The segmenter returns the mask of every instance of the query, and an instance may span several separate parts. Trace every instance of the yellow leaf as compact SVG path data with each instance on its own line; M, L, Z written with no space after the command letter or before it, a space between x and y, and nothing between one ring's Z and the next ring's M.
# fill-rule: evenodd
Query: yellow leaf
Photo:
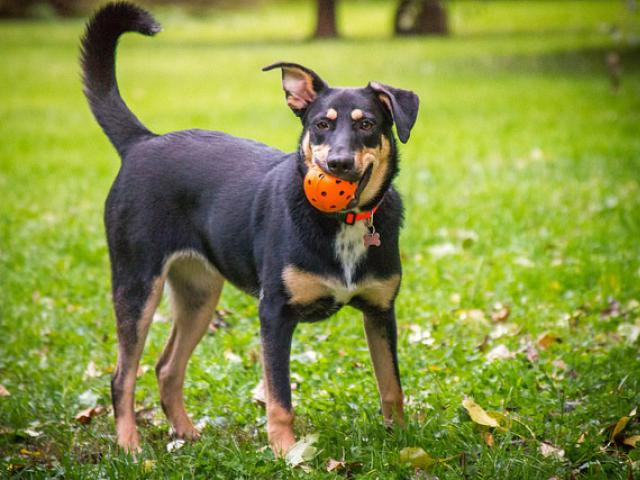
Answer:
M625 439L624 438L623 444L630 446L633 448L635 448L638 441L640 441L640 435L634 435Z
M145 473L149 473L153 471L155 469L156 461L151 459L145 459L143 463L142 468Z
M432 457L420 447L405 447L400 452L400 461L403 463L409 463L412 467L426 470L438 463L438 459Z
M559 336L551 332L546 332L539 336L537 343L542 349L547 349L550 345L559 340Z
M628 416L624 416L619 419L614 428L610 436L610 442L613 442L618 435L622 432L628 423L630 419L630 417Z
M20 451L21 454L26 455L32 457L39 457L43 454L41 452L37 450L33 451L23 448Z
M499 425L498 421L494 418L489 415L483 408L478 405L469 397L465 397L462 403L463 407L466 409L470 416L473 421L478 424L493 427L498 427Z
M558 447L546 442L541 442L539 449L540 452L545 458L552 457L560 460L564 458L565 453L564 449Z

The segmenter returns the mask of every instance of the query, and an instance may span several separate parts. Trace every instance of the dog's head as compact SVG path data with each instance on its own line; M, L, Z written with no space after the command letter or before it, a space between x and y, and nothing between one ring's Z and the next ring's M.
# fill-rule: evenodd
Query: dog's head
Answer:
M300 146L303 160L307 168L314 164L330 175L346 180L359 183L356 198L349 208L368 205L379 197L389 186L398 169L394 138L391 127L395 124L399 140L406 144L417 116L419 101L417 95L412 92L373 82L362 88L331 88L315 72L300 65L291 63L277 63L262 69L269 70L279 67L282 71L282 83L288 105L302 121L304 129Z

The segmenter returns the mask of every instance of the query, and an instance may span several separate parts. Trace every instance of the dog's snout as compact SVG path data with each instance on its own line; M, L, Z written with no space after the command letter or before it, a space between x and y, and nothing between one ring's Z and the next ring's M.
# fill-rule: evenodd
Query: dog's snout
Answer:
M332 157L328 158L327 162L327 166L331 173L338 175L348 173L352 171L355 163L353 158L351 158L344 156L340 156L338 157Z

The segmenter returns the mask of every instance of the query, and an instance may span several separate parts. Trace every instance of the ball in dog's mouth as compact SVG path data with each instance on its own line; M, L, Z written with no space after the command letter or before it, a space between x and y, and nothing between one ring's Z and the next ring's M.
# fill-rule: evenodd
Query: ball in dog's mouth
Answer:
M352 202L357 200L356 192L358 188L359 183L345 180L334 177L321 170L317 165L313 165L309 169L304 179L304 191L307 198L313 207L321 211L328 213L336 213L347 209Z

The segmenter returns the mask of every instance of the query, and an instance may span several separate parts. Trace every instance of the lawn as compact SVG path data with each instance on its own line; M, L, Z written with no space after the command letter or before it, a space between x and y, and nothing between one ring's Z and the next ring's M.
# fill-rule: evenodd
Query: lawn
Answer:
M567 478L637 478L640 474L639 416L633 413L640 404L640 59L638 19L619 1L468 1L451 3L453 37L428 39L391 39L389 26L393 2L343 1L341 26L345 39L320 43L304 41L312 27L312 3L296 2L191 16L169 8L156 12L165 30L153 40L131 35L122 40L118 66L121 91L134 112L156 133L194 127L222 130L293 151L301 125L285 105L277 73L261 73L259 68L278 60L296 61L314 69L333 85L362 85L373 79L418 92L422 109L408 145L402 147L402 171L396 183L405 200L406 219L401 242L405 278L398 300L399 353L409 419L407 429L384 430L360 316L348 308L326 322L300 325L295 335L292 366L297 434L318 434L315 457L295 467L276 460L266 447L265 409L251 398L260 376L257 302L227 285L220 305L228 325L205 337L192 358L185 387L188 410L204 429L202 441L168 452L169 434L160 409L153 366L169 334L168 307L163 303L145 349L136 396L144 445L143 454L136 460L115 450L108 377L116 358L115 322L110 303L108 257L102 222L103 203L120 161L92 117L81 94L77 58L82 20L0 23L0 386L0 477L129 478L437 478L532 479ZM619 92L612 92L605 56L613 50L619 52L623 69ZM406 447L420 448L439 462L419 470L399 453ZM478 425L461 403L471 397L499 426ZM74 419L79 411L96 405L108 408L85 425ZM330 459L346 462L334 471L326 471Z

